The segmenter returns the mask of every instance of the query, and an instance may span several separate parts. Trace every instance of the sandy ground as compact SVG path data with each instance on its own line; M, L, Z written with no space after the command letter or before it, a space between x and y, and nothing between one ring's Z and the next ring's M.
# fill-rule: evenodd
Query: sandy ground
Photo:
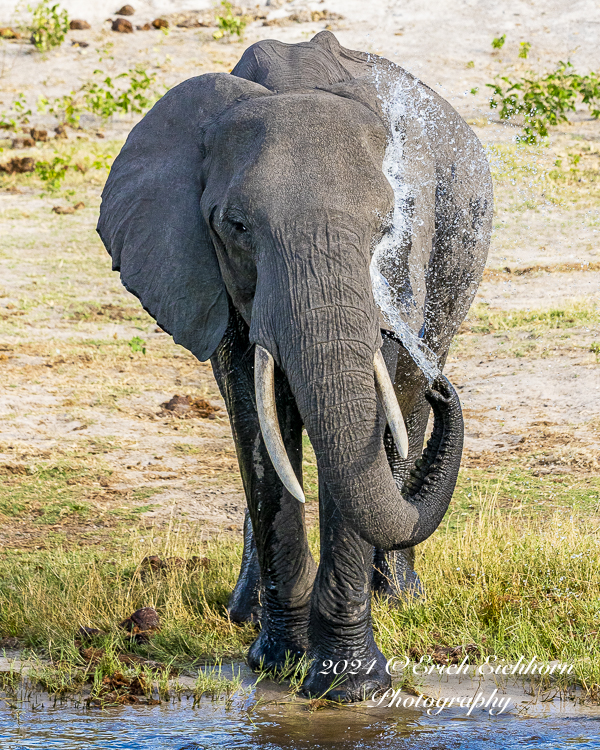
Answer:
M532 472L592 476L598 469L600 417L599 362L590 347L600 340L597 305L600 300L600 200L596 180L600 163L600 127L581 110L572 125L554 132L550 148L514 148L514 129L495 120L486 105L485 84L501 73L548 68L559 59L571 58L581 72L600 68L600 4L585 0L567 5L557 2L371 2L328 0L324 3L280 2L257 6L242 42L214 42L211 28L171 28L168 34L153 30L124 35L111 32L105 22L119 4L72 1L71 14L92 21L91 31L72 31L61 49L41 56L26 42L0 41L0 96L5 107L22 91L31 105L40 94L58 97L90 79L98 65L111 76L140 63L168 87L195 74L231 69L247 45L266 37L296 43L329 26L347 47L377 52L407 67L451 101L487 146L495 177L496 217L488 270L469 321L451 353L446 372L459 388L465 409L467 432L465 466L495 471L514 462ZM27 548L37 543L45 501L57 507L45 531L103 544L115 523L201 522L209 534L219 530L238 534L241 527L244 502L227 419L221 410L214 419L181 418L161 408L176 393L222 405L209 365L199 363L162 333L120 286L94 230L102 176L74 183L75 195L41 196L40 185L5 177L0 198L0 470L14 500L27 506L4 533L4 545ZM105 123L84 116L81 131L69 134L73 149L100 149L124 138L135 120L126 117ZM565 327L537 326L511 328L510 313L586 310ZM342 20L263 26L301 9L326 9L344 15ZM134 23L205 5L137 2ZM46 500L27 485L48 466L62 477ZM81 198L87 206L74 215L56 216L51 207ZM476 330L481 310L496 313L500 322L486 333ZM547 176L560 160L567 178L553 183ZM135 335L145 339L147 354L134 351L127 344ZM516 58L520 41L533 44L529 61ZM508 40L501 51L492 50L491 39L506 32ZM11 23L12 5L0 2L0 18ZM571 154L581 155L577 174L567 171ZM32 116L34 125L54 126L48 116ZM13 156L8 139L0 162ZM88 512L71 507L82 502ZM308 513L314 518L314 498Z

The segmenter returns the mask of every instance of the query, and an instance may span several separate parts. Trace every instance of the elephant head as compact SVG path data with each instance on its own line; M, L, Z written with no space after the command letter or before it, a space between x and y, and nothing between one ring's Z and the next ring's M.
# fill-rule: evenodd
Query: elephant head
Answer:
M389 229L395 196L382 167L392 125L382 108L368 57L341 49L332 34L324 32L307 44L262 43L248 50L232 74L210 74L192 78L169 91L133 130L112 168L104 193L98 230L127 289L135 295L163 329L201 360L209 358L223 337L228 322L229 299L245 320L257 352L257 392L265 437L284 484L299 496L291 468L280 450L270 378L275 364L285 373L317 457L318 468L345 520L367 541L380 549L398 549L419 543L434 531L445 513L455 485L462 448L462 421L458 398L449 383L441 377L426 394L437 416L434 432L423 457L402 489L397 487L382 445L387 414L403 453L407 451L393 388L378 353L381 346L380 317L371 286L370 265L374 248Z

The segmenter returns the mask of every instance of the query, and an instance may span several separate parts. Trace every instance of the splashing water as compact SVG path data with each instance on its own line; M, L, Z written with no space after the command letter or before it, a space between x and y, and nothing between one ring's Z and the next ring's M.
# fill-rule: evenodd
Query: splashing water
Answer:
M408 309L415 301L411 298L406 298L404 305L406 309L402 310L394 300L390 284L381 269L385 262L398 257L411 229L407 211L408 202L411 196L411 187L405 170L403 134L402 129L394 126L402 117L415 116L422 120L422 116L413 111L412 100L415 94L420 95L419 91L410 92L405 80L397 79L393 86L384 94L382 90L381 72L376 65L373 70L377 89L383 104L383 109L391 124L391 135L386 150L383 163L383 171L393 190L394 196L394 204L391 230L387 232L375 248L370 267L370 271L374 298L386 321L431 384L440 374L437 356L407 323ZM418 80L411 85L416 89Z

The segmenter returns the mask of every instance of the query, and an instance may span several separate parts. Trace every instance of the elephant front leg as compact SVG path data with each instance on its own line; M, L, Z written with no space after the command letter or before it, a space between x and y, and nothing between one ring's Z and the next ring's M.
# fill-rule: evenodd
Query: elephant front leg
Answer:
M324 697L343 702L362 701L376 690L391 686L391 678L386 669L386 660L374 641L371 617L371 583L373 567L374 549L350 529L343 521L325 486L320 485L321 546L321 559L312 595L308 655L312 662L303 685L304 694L314 697Z
M260 570L261 614L261 632L249 650L248 662L252 669L280 669L288 659L298 660L306 652L311 590L316 567L309 551L304 520L304 508L283 486L272 465L263 440L254 399L254 353L248 342L247 327L236 312L232 309L228 330L211 361L216 378L227 406L251 520L251 528L246 525L246 559L241 572L248 574L248 580L239 580L231 606L242 600L242 610L251 609L251 601L256 592L256 571L252 571L252 546L251 533L253 529L257 563ZM278 371L276 379L276 398L279 422L287 451L296 474L301 477L302 453L302 424L294 401L284 376Z
M421 581L414 567L415 555L415 548L411 547L403 550L388 552L381 550L376 550L375 554L372 585L373 593L392 602L400 603L408 598L422 596L423 592Z
M230 618L233 622L240 624L245 622L260 623L261 619L261 577L257 551L249 511L246 509L244 521L244 545L240 573L235 587L230 597L227 607Z

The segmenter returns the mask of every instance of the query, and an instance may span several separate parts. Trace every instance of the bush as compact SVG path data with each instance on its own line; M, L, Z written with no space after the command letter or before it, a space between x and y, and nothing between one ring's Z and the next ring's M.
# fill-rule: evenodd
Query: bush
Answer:
M232 36L235 34L241 38L247 22L245 18L241 16L233 16L232 7L231 3L226 0L222 0L221 4L226 10L226 15L217 15L216 22L218 29L212 36L217 40L227 35Z
M100 80L93 80L85 83L77 90L52 100L41 97L38 104L38 111L52 114L70 125L77 125L84 110L106 119L117 113L128 114L126 113L142 114L150 108L160 97L155 88L156 78L155 74L149 74L142 66L138 66L114 77L106 76ZM94 76L105 76L104 72L98 69L94 71ZM117 86L118 80L126 83L125 89Z
M584 76L577 74L570 62L560 61L553 72L538 75L532 71L521 78L512 79L507 76L499 76L494 83L485 84L494 91L490 101L490 109L498 109L501 120L510 120L514 117L523 117L523 134L517 137L519 141L533 144L548 136L548 127L557 125L561 122L568 122L567 112L574 112L579 101L588 107L593 118L600 119L600 78L593 72Z
M61 10L59 4L50 5L48 0L43 0L34 8L28 5L28 9L33 15L30 29L32 42L38 50L44 52L61 45L65 38L66 34L69 29L69 21L67 11L63 9Z

